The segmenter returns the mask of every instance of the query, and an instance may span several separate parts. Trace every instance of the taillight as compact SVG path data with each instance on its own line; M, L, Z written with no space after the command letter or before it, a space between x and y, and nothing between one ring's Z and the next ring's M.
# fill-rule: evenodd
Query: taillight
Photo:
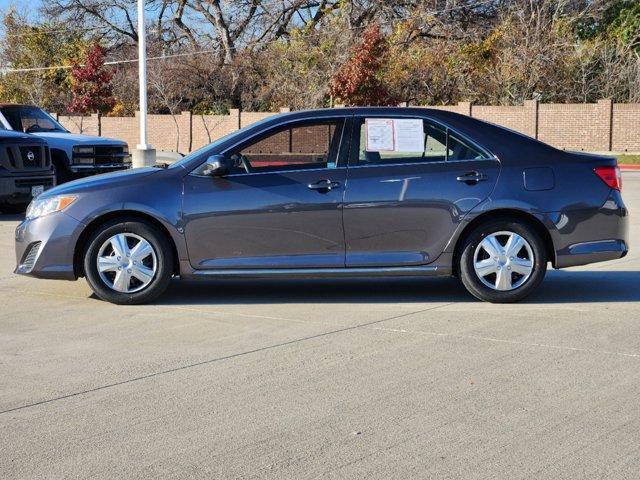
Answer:
M594 171L602 181L606 184L611 188L620 191L622 187L622 181L620 169L616 166L601 166L596 168L595 166Z

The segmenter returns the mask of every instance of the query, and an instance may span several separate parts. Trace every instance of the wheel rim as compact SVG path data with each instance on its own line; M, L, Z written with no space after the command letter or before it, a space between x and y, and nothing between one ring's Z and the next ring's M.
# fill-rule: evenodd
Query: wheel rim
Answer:
M508 231L499 231L486 236L477 246L474 253L474 269L477 276L484 285L494 290L501 291L511 291L523 285L530 277L534 268L534 256L533 251L528 241L517 233Z
M149 285L155 277L158 267L156 254L151 244L143 237L130 233L119 233L106 240L99 250L96 262L99 275L102 281L112 290L123 293L132 293L140 291Z

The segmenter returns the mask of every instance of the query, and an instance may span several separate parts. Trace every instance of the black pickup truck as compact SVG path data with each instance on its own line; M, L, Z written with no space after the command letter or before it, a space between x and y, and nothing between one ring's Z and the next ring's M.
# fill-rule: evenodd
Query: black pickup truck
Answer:
M32 198L55 185L55 175L52 167L50 150L46 142L42 139L31 135L0 129L0 211L8 213L23 211Z

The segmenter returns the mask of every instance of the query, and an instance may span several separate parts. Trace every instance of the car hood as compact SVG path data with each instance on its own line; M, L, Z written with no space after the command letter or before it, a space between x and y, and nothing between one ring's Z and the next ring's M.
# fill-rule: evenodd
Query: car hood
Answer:
M119 171L92 176L72 181L58 186L43 193L39 198L47 198L55 195L81 193L90 190L96 190L114 187L119 187L131 183L139 181L141 178L162 172L164 169L150 167L139 168Z
M0 130L0 143L7 142L12 142L18 140L27 140L34 141L39 143L44 140L33 138L36 136L29 134L14 131L6 130Z
M72 142L75 144L108 145L126 145L126 142L119 140L90 135L69 133L65 132L35 132L31 134L46 139L57 139Z

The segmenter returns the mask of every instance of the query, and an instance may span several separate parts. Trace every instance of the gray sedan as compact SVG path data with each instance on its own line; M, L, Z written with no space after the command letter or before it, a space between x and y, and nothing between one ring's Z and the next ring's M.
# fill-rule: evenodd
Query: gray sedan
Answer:
M473 296L491 302L514 302L530 294L543 280L548 264L560 268L624 257L628 248L628 214L621 197L620 173L614 158L561 151L513 131L450 112L416 108L345 108L280 114L233 133L171 165L107 174L67 183L46 192L33 201L16 232L17 273L42 278L74 280L83 275L99 297L115 303L130 304L152 301L164 291L172 278L399 276L457 275Z

